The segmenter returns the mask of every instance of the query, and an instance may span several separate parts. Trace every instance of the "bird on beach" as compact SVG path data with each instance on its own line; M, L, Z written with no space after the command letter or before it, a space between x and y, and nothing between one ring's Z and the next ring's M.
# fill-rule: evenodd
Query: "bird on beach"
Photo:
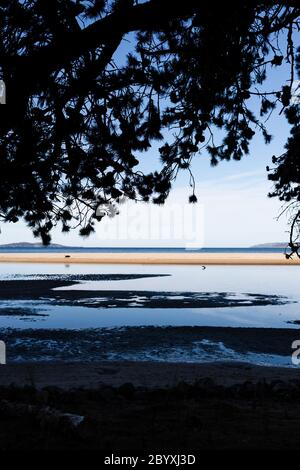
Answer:
M72 256L68 255L65 255L65 258L70 258Z
M202 269L205 270L206 268L206 266L202 266Z

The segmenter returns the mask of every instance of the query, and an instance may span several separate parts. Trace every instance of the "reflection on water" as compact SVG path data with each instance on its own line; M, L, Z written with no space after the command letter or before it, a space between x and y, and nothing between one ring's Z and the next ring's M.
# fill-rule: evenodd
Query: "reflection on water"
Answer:
M54 289L58 296L68 295L67 290L77 291L77 305L54 305L50 299L38 300L2 300L0 304L0 327L28 328L29 320L33 328L79 328L151 325L163 326L168 325L185 326L226 326L300 328L294 321L300 320L300 310L299 306L300 294L298 286L300 270L300 266L208 266L206 270L202 270L201 266L101 265L72 265L68 268L60 264L0 264L0 279L46 279L62 279L75 282L76 276L83 275L79 283ZM276 302L267 302L267 306L260 304L253 306L253 294L265 296L282 296L287 298L288 303ZM105 291L105 295L89 299L86 292L78 292L87 290ZM200 303L202 293L210 294L209 303L202 302L199 309L195 299ZM215 303L223 292L228 304ZM21 315L21 309L27 309L28 315ZM147 304L150 295L154 308ZM189 292L189 300L181 293ZM162 290L168 293L164 298L161 294ZM122 291L123 297L116 294L118 290ZM107 276L109 280L95 280ZM108 291L114 291L110 300ZM165 302L161 309L159 302ZM228 302L233 301L234 309ZM126 308L119 308L122 303ZM126 299L126 291L130 291ZM140 295L134 295L136 290ZM127 279L121 279L126 275ZM98 308L104 306L110 308Z
M300 318L299 305L293 304L276 306L250 307L202 308L119 308L103 308L63 306L53 306L36 302L17 301L13 303L13 309L8 302L0 306L0 328L27 328L30 321L30 328L65 328L70 329L133 326L211 326L234 327L252 327L299 328L298 323L290 323ZM9 315L5 314L9 308ZM12 314L15 307L15 315Z

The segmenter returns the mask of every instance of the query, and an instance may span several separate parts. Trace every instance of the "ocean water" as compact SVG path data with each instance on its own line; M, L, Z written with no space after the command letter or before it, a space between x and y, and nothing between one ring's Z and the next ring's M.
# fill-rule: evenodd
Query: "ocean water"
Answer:
M136 248L118 247L120 248L110 247L43 247L38 247L34 248L30 247L10 247L0 246L0 253L22 253L43 252L63 253L67 252L98 253L152 253L183 253L187 252L206 253L283 253L285 249L279 248L273 248L263 247L259 248L253 247L208 247L196 249L178 248L167 247L153 248L146 247Z
M94 360L100 354L99 359L194 361L236 360L271 365L291 365L290 357L279 355L237 351L224 342L193 338L186 343L180 339L180 328L214 327L294 329L296 338L300 325L300 297L299 282L300 266L208 266L204 271L201 266L133 265L103 265L25 264L1 263L0 268L0 281L30 280L34 282L43 279L75 278L84 275L152 275L157 277L141 277L137 279L101 280L81 280L78 284L55 288L52 292L63 294L70 290L78 292L75 304L54 303L51 293L41 299L6 299L2 296L0 303L0 339L5 336L7 331L13 332L8 346L15 361L29 359L64 360L72 355L74 360ZM154 308L144 303L149 293L172 300L175 295L178 302L185 302L187 294L199 293L212 300L221 293L226 295L228 306L216 307L212 305L198 308L159 306ZM125 330L145 333L149 343L149 335L157 335L157 343L151 341L151 346L141 345L130 350L130 341L123 338L122 348L117 347L121 332L123 336ZM119 291L126 304L124 308L101 306L102 292L109 298L109 293ZM76 340L57 340L57 330L64 332L77 332L80 337L80 347L75 347ZM277 296L281 300L276 304L254 305L250 302L256 296L262 299L266 296ZM165 328L176 329L175 343L164 344L164 335L160 332ZM86 291L91 291L91 304L86 307ZM114 333L107 347L107 330ZM95 343L96 353L91 351L91 343ZM239 301L239 306L232 306L230 302ZM93 331L95 336L81 336ZM131 295L128 303L127 293ZM29 313L21 314L22 310Z

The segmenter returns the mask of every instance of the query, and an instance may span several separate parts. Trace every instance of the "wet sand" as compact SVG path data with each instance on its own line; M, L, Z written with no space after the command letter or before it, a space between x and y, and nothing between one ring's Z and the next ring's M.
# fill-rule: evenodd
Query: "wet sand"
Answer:
M206 360L201 361L201 357L218 357L218 361L250 362L249 355L260 355L260 362L253 362L257 364L281 365L269 358L270 362L266 362L266 355L272 355L281 356L287 366L291 366L292 343L300 337L299 329L279 328L239 328L217 327L127 327L121 328L87 329L74 330L60 329L16 329L10 328L1 330L1 339L7 344L7 362L11 364L17 362L62 362L66 363L74 362L78 364L85 363L95 364L102 361L107 363L134 361L135 365L139 360L143 364L151 362L180 363L191 363L198 364ZM210 363L215 361L211 358Z
M69 264L73 263L84 264L146 264L161 265L165 264L184 265L300 265L300 258L286 259L283 253L191 253L92 253L42 253L38 253L0 253L0 262L7 263L60 263Z
M286 381L300 379L300 367L291 369L287 368L258 366L246 363L230 362L206 363L170 363L123 361L103 361L99 362L79 362L75 363L51 362L40 362L12 363L0 366L0 386L8 386L12 384L21 387L28 385L41 389L47 386L55 386L66 390L75 388L96 389L104 385L118 387L125 383L131 383L136 387L144 387L149 389L174 387L182 381L192 384L202 379L211 379L218 385L229 386L247 381L257 382L262 381L270 382L276 380Z

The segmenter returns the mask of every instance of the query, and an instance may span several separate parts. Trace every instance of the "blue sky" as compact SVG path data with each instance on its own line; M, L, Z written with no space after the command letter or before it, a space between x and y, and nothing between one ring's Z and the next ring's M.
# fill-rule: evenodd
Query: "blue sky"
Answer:
M287 221L284 215L280 220L276 220L282 204L276 199L270 199L266 196L272 188L271 182L267 180L266 165L272 166L271 159L273 154L277 155L281 154L289 132L289 127L283 115L279 116L280 106L273 113L267 124L274 140L267 146L258 131L251 144L250 154L239 161L222 162L216 167L211 167L206 151L194 159L192 168L196 183L196 193L199 201L201 212L202 243L206 246L249 246L259 243L287 240ZM60 233L59 229L53 232L53 242L70 245L91 246L158 246L162 244L159 240L149 240L145 237L141 240L124 239L116 240L106 239L99 235L102 231L100 222L97 232L87 239L83 239L74 231L66 235ZM0 243L6 243L22 241L36 241L24 223L20 222L16 224L1 224ZM181 172L173 188L172 195L173 204L186 204L190 193L188 172ZM280 89L288 77L287 68L283 66L282 70L276 71L265 87L269 90ZM145 171L151 171L158 162L157 148L153 147L142 159L142 166ZM125 42L124 49L118 53L123 55L129 44ZM139 205L138 211L145 212L145 205ZM176 246L184 245L185 241L176 241ZM115 224L111 219L107 223ZM168 244L168 240L164 240L164 245ZM168 245L173 245L172 239ZM254 108L257 103L253 102Z

